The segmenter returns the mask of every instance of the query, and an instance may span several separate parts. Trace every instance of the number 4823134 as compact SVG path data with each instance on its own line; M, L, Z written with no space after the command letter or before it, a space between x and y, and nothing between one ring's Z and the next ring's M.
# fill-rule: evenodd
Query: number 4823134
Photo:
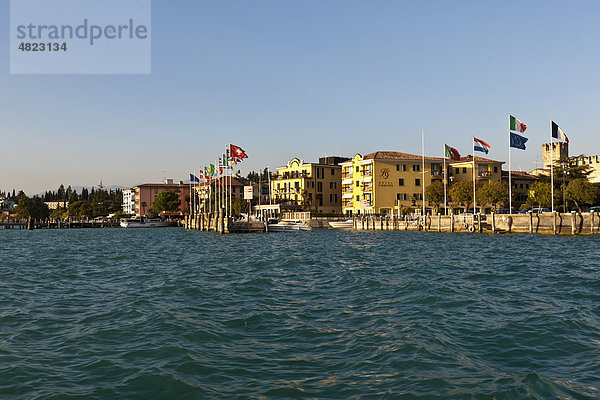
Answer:
M67 46L66 42L62 43L50 43L52 42L46 43L28 43L22 42L19 47L19 50L24 51L33 52L56 51L54 52L61 51L67 51Z

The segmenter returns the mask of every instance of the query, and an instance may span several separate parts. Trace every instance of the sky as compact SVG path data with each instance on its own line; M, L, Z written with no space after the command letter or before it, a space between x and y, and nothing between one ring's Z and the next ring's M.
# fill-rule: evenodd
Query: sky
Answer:
M473 135L492 145L488 158L508 162L508 113L513 114L527 125L527 151L512 149L512 170L530 171L541 164L541 145L549 141L551 117L570 138L570 154L599 154L600 90L600 3L596 1L491 1L221 0L152 1L152 73L147 75L11 75L9 65L9 30L4 28L0 43L0 119L0 190L24 190L28 195L56 188L61 184L77 186L106 185L132 186L143 182L160 182L165 174L176 180L186 180L190 172L216 159L230 142L243 147L250 157L239 166L243 174L269 165L272 170L295 157L314 163L323 155L351 156L382 150L421 154L421 130L425 135L425 154L441 157L444 143L457 148L463 155L472 154ZM9 1L0 1L0 20L9 25Z

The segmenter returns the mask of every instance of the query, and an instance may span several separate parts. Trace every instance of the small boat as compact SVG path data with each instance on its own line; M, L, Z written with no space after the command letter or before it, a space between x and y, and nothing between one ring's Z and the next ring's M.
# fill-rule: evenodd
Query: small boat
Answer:
M124 228L149 228L164 227L168 227L169 223L160 219L161 218L155 218L151 219L146 217L134 217L136 218L122 219L120 222L120 226Z
M280 221L274 218L268 218L267 223L269 232L280 232L303 231L312 231L311 227L305 224L300 221L294 220L282 220Z
M353 221L354 220L350 219L349 220L341 221L333 221L329 222L330 227L336 229L351 229L355 226L353 226Z

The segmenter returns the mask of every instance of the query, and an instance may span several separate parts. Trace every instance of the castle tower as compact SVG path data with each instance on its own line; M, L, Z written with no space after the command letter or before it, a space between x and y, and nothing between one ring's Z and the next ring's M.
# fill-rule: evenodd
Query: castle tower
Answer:
M543 160L543 169L550 169L552 163L556 164L559 159L568 157L568 143L564 142L557 142L550 144L551 143L546 143L542 145Z

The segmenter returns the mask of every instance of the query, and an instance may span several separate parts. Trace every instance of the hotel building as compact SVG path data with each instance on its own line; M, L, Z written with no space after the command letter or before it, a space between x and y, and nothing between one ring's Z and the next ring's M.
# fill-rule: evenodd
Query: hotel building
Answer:
M338 157L325 157L319 159L319 163L306 163L297 158L292 159L286 166L278 167L271 181L271 195L274 202L300 207L308 210L326 213L333 213L340 214L342 210L342 196L341 183L342 167L338 164L349 159Z
M148 212L152 209L155 198L162 192L167 191L175 192L179 196L180 204L177 214L183 215L188 212L188 203L186 198L190 193L189 185L185 184L181 181L177 184L171 179L166 179L164 184L157 184L151 183L139 185L127 191L123 191L123 210L127 209L132 211L137 215L148 215ZM127 195L127 204L125 201Z
M443 182L444 176L444 158L425 157L425 168L423 172L423 156L399 152L380 151L363 156L358 153L352 160L342 163L342 204L343 212L348 215L373 214L395 214L404 208L419 210L423 208L423 189L436 182ZM452 183L466 180L473 182L473 158L469 156L456 161L446 160L448 191ZM476 174L476 182L500 181L502 162L476 157L475 162ZM432 208L430 204L426 203L426 212L431 212Z

